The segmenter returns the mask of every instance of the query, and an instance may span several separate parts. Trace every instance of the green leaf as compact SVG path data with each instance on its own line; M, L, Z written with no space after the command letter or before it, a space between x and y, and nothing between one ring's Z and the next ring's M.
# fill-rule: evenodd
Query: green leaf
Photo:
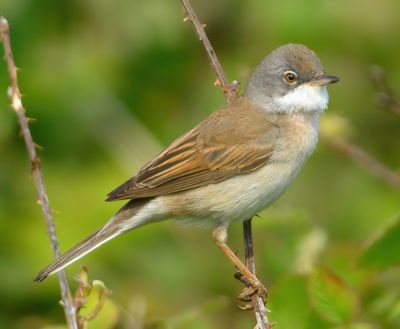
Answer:
M119 311L117 307L111 300L107 299L106 299L103 304L101 310L96 316L94 319L89 322L88 328L91 329L110 329L116 327L117 324L119 320Z
M354 291L339 277L328 269L320 267L316 267L313 271L310 277L309 285L309 289L311 304L317 313L325 320L334 325L342 325L350 322L354 317L357 312L358 306L358 299Z
M311 307L310 306L311 309L310 314L308 318L306 329L332 329L332 325L330 324L319 316L319 314ZM278 328L273 328L276 329Z
M381 232L378 237L373 240L365 251L361 258L361 264L375 268L379 269L383 269L391 266L400 264L400 216L397 217L392 224Z
M109 329L114 327L118 322L119 313L117 307L112 301L108 299L109 292L105 285L102 281L98 280L89 281L86 267L82 267L79 277L79 286L75 298L75 302L80 306L78 312L78 320L81 328L86 329L88 328L93 329Z
M299 329L306 328L307 323L310 311L310 307L307 296L307 282L306 277L298 276L286 278L278 283L270 292L266 307L272 311L270 315L272 322L276 322L276 328L295 328Z

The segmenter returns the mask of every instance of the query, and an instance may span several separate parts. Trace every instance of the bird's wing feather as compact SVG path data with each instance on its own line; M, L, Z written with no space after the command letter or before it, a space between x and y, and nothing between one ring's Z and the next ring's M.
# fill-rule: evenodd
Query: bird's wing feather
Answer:
M226 121L219 111L208 119L178 139L140 170L139 173L111 192L108 196L107 201L126 199L133 199L158 196L182 191L214 183L218 183L236 175L246 173L257 169L267 163L273 151L272 144L257 139L259 132L254 129L262 130L264 134L272 131L277 127L267 120L262 127L258 123L256 128L249 126L244 129L238 129L238 125L246 124L246 117L235 111L237 118Z

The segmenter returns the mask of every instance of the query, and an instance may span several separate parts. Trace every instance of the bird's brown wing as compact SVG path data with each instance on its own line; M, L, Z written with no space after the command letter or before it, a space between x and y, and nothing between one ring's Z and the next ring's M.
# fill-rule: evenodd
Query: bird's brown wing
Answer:
M107 201L153 197L182 191L214 183L218 183L236 175L246 173L257 169L266 164L272 153L273 149L270 143L258 140L259 133L270 132L277 127L268 121L264 122L264 126L255 125L259 128L245 127L239 127L246 124L247 119L241 114L237 115L237 120L229 120L225 123L224 115L217 115L210 117L208 122L204 122L179 138L139 171L139 173L108 194Z

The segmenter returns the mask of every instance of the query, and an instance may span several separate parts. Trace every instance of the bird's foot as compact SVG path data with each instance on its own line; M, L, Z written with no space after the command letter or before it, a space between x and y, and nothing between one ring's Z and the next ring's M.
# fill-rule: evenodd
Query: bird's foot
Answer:
M252 301L252 297L257 294L263 301L265 305L267 298L268 294L268 290L267 289L258 279L254 280L253 278L249 279L240 272L238 270L235 274L235 278L246 284L246 286L239 295L238 299L243 302L250 302Z
M263 300L264 304L266 303L268 294L268 291L265 286L258 282L258 284L254 286L249 286L244 288L241 292L238 297L239 300L245 302L251 302L253 297L257 295Z

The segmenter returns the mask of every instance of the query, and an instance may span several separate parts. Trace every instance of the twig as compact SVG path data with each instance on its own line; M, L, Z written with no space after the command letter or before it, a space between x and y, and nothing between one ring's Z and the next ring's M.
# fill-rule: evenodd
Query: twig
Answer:
M385 181L390 185L396 188L400 189L400 174L392 170L386 166L381 162L369 154L365 151L359 146L351 143L341 138L331 137L333 138L326 138L327 142L337 150L342 153L350 157L357 162L367 168L371 172Z
M245 245L245 263L248 268L251 272L255 274L255 261L253 249L252 232L252 218L243 221L243 229ZM267 309L266 309L262 298L255 293L252 297L252 304L253 308L257 321L257 329L271 329L273 325L269 321L267 314Z
M393 113L400 116L400 101L395 95L392 88L389 84L384 70L379 66L372 66L370 70L370 75L373 85L377 92L377 100L378 106L389 110Z
M28 124L28 120L25 115L25 111L21 99L21 95L18 84L17 75L17 69L15 65L10 42L8 21L4 18L0 16L0 39L4 46L5 60L7 65L11 86L9 87L8 94L12 101L11 106L17 115L32 167L32 175L34 179L38 195L38 202L42 209L43 215L45 219L52 246L54 256L58 258L61 254L57 240L53 223L52 212L49 202L40 166L40 159L37 153ZM58 275L62 294L62 301L69 328L78 329L75 308L72 301L69 285L64 271L60 271Z
M211 44L204 30L205 25L200 22L196 14L189 1L190 0L180 0L186 12L186 17L184 21L190 20L193 24L200 41L202 42L209 58L211 65L217 76L216 84L220 85L227 98L227 104L231 103L234 99L238 91L239 87L237 82L235 81L230 85L228 81L221 65Z
M240 88L239 84L236 80L231 84L229 84L221 65L213 48L204 30L204 25L200 22L189 1L190 0L181 0L183 6L186 12L186 16L185 21L190 20L193 24L196 32L200 40L203 44L211 63L213 69L217 76L217 84L219 84L226 95L228 104L234 100ZM248 220L244 221L243 225L245 249L245 264L254 274L255 270L251 225L251 219ZM269 329L273 327L268 320L265 307L262 298L257 295L255 295L252 300L253 307L257 321L257 329Z

